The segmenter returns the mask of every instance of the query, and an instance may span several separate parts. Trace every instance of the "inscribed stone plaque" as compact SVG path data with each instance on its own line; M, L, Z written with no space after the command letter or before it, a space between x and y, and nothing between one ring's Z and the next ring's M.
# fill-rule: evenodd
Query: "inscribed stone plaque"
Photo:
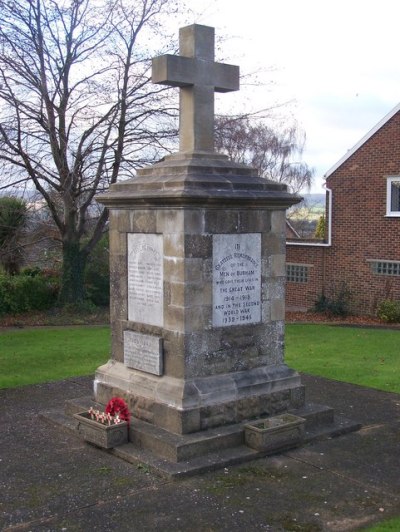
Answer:
M138 333L131 331L124 331L124 363L127 367L158 375L163 375L163 370L162 343L162 339L159 337Z
M221 234L213 236L213 326L231 326L244 324L259 323L261 319L261 233L249 233L247 234Z
M163 239L162 235L156 234L130 233L128 236L128 318L129 320L156 326L163 326Z

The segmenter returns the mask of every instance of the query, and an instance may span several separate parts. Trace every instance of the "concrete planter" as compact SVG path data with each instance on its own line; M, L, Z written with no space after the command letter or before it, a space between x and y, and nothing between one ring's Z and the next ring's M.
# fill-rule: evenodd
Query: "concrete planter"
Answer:
M295 446L303 440L305 428L305 419L294 415L286 413L261 420L258 420L244 425L245 442L247 446L258 451L276 451L282 448Z
M128 425L126 421L108 426L91 419L89 414L86 412L82 412L73 415L78 422L77 427L78 431L85 441L92 443L100 447L107 449L115 447L124 444L128 442Z

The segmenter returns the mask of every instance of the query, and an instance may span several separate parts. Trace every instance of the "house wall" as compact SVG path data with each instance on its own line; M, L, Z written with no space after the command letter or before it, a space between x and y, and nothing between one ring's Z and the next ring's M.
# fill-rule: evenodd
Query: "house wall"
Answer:
M400 261L400 217L386 217L386 177L400 174L400 112L389 120L354 153L337 168L327 179L327 187L332 190L332 246L325 248L312 248L314 252L303 246L287 246L287 262L312 263L314 272L306 286L292 286L297 283L287 283L287 308L299 306L302 294L305 307L311 308L310 304L316 293L323 291L328 297L342 288L350 291L351 311L358 314L375 314L377 304L384 299L400 300L400 276L379 275L372 272L370 260Z
M286 286L286 306L287 310L298 311L306 311L313 308L317 299L323 293L324 279L324 270L325 248L312 246L290 245L288 242L286 250L286 263L302 265L307 267L308 275L308 279L306 283L294 282L288 280Z
M400 113L397 113L335 171L327 178L327 185L333 192L332 221L332 245L328 254L328 267L331 272L331 277L345 282L350 290L354 312L369 314L374 313L378 303L384 299L400 299L400 276L389 276L373 274L369 260L400 260L400 217L386 217L386 178L391 175L400 175Z

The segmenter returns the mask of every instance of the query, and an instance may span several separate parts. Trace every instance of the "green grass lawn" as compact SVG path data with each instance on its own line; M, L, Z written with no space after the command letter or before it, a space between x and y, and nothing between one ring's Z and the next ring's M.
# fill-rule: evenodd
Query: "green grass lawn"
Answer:
M286 363L297 370L315 375L389 391L400 393L400 330L392 330L307 324L287 324L286 329ZM58 327L21 330L10 330L0 333L0 389L23 385L52 381L72 376L87 375L92 374L98 366L106 362L109 357L110 343L110 327Z
M286 329L286 353L285 360L288 365L300 371L337 380L393 392L400 393L400 330L379 329L307 324L287 324Z
M379 523L374 526L373 526L363 530L365 530L369 532L398 532L400 529L400 518L395 518Z
M16 331L12 330L0 333L0 388L8 388L23 385L52 381L72 376L87 375L93 373L98 366L106 362L109 357L110 347L110 327L55 327L43 329L42 328Z

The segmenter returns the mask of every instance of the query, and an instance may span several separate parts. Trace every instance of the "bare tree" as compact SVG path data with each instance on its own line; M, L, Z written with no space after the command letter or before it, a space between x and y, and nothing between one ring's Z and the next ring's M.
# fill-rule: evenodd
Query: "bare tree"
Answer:
M295 124L288 127L271 127L254 117L244 115L233 117L219 117L216 122L216 145L218 150L224 153L237 162L247 164L257 169L262 177L287 184L290 190L295 193L311 186L314 170L301 160L305 141L305 136Z
M169 93L159 86L150 84L150 56L167 50L154 50L154 43L167 42L160 38L159 16L174 8L169 0L0 0L0 166L0 175L11 175L11 179L4 186L27 180L33 183L46 202L62 241L63 263L60 303L78 302L84 299L83 275L88 256L103 232L108 217L107 210L99 210L96 223L87 223L93 217L93 197L118 179L132 176L136 168L158 157L162 139L172 138L175 133L168 125L168 118L176 112L167 99Z

